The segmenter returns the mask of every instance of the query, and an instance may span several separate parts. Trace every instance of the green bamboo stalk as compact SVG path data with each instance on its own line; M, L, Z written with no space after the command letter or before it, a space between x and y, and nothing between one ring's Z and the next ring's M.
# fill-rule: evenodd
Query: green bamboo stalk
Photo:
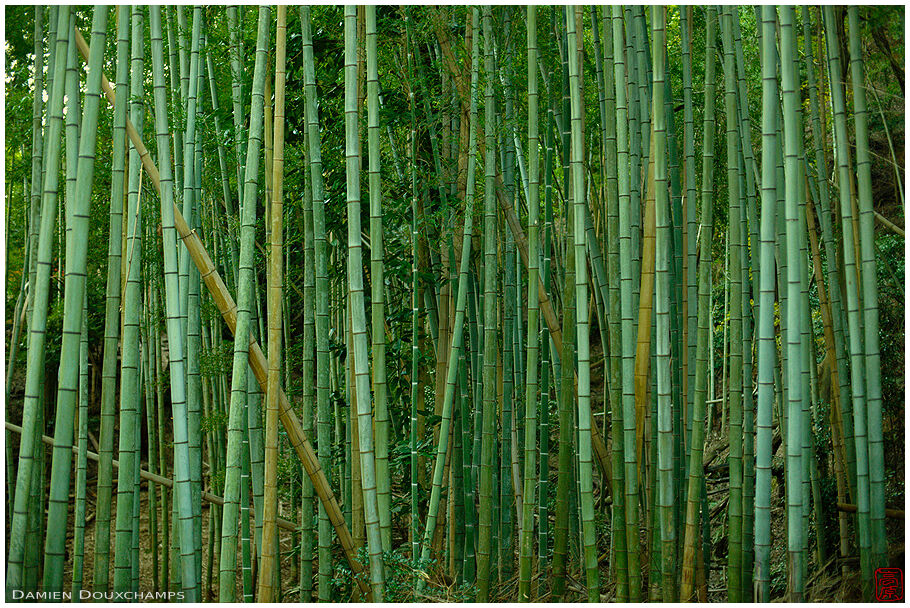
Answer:
M705 408L709 382L709 357L713 324L711 320L711 270L713 243L713 186L715 120L714 101L715 97L716 31L717 18L714 7L708 7L706 17L705 86L704 115L703 119L701 232L700 255L698 270L698 328L692 416L692 428L685 525L685 536L683 548L682 573L679 598L688 602L693 596L697 536L702 489L704 483L703 458L705 427ZM702 518L707 519L707 513L701 513Z
M674 116L675 103L671 76L667 75L664 80L664 111L666 116L668 156L668 172L670 192L670 216L672 257L669 264L671 287L670 297L673 313L670 317L671 391L671 403L678 404L671 408L673 432L672 443L672 469L674 493L672 513L674 530L677 537L682 524L682 506L684 499L685 460L687 437L684 411L690 411L684 407L685 370L682 363L684 359L686 311L684 305L684 290L685 278L683 264L685 253L683 246L684 225L679 160L680 150L677 145L676 124ZM681 547L677 541L674 545L675 562L681 558ZM665 67L669 62L669 48L663 49Z
M686 319L686 392L684 398L689 415L686 420L686 429L687 437L691 438L692 413L694 406L695 369L697 365L697 334L698 330L697 313L698 299L697 290L697 195L692 70L691 46L692 32L692 8L680 9L680 16L684 117L684 135L685 179L686 188L685 201L686 216L685 253L686 293L685 297ZM686 457L690 457L691 441L687 443ZM683 491L687 490L688 484L684 484Z
M851 495L855 495L856 481L856 454L853 441L852 408L850 403L849 378L844 332L845 317L843 307L840 272L838 264L827 264L828 287L837 378L837 391L833 396L833 404L839 410L843 432L843 460L847 470L846 475L848 488ZM816 209L821 227L827 260L835 260L837 256L833 233L830 195L827 180L828 172L820 116L818 87L815 77L814 55L810 52L806 55L807 77L812 118L812 129L815 152L816 175L818 192ZM808 29L809 25L809 15L807 10L804 20L804 38L811 51L811 34Z
M143 367L146 413L146 428L148 440L148 469L150 473L157 473L158 467L157 407L154 372L154 358L152 354L151 321L152 317L151 288L146 286L143 297L142 338L142 352L139 358ZM159 590L159 567L158 487L149 483L148 494L148 504L150 537L149 542L152 555L152 581L154 592ZM154 266L151 260L155 255L147 250L143 255L146 260L145 268L144 285L148 286L153 280L150 275ZM145 239L146 247L151 241L149 226L145 226Z
M153 369L153 377L155 382L157 409L157 428L156 435L158 460L158 470L162 476L168 476L168 470L165 449L165 425L164 396L160 323L162 316L159 308L160 304L161 258L156 254L153 258L151 288L151 324L150 331L152 338L150 344L150 355L152 359L149 364ZM170 511L167 490L162 487L161 504L161 518L163 534L162 542L163 548L162 570L160 580L161 589L168 590L170 577L168 556L170 547L169 534Z
M653 75L652 118L654 126L654 172L656 239L656 282L655 286L657 409L658 438L657 445L658 454L657 471L659 490L656 502L659 512L661 544L661 586L663 601L675 601L676 555L676 534L673 508L675 501L673 466L673 442L674 432L671 408L670 325L669 263L670 259L670 224L667 179L667 130L664 100L666 16L663 8L652 9L653 63Z
M132 486L133 490L130 538L130 589L134 594L139 592L139 543L140 495L139 452L139 448L141 437L141 426L140 422L142 416L140 407L142 396L142 385L140 380L139 385L139 394L135 414L135 423L133 427L133 443L136 447L137 457L133 473Z
M77 69L77 54L73 42L75 34L70 34L70 43L67 49L65 83L65 110L66 114L64 131L65 147L65 182L64 197L60 202L65 218L65 232L67 240L71 238L73 229L72 214L74 207L78 167L81 99L79 76ZM65 264L65 254L62 247L59 251L61 261ZM71 16L71 24L75 18Z
M86 490L87 447L88 439L88 400L89 396L88 381L87 292L83 292L83 305L82 328L80 335L79 374L78 445L76 468L74 522L72 592L73 598L79 598L83 584Z
M27 274L30 287L35 285L40 218L39 216L43 186L42 173L45 143L42 122L44 106L44 37L43 28L44 6L35 6L34 49L34 66L32 74L34 85L32 111L32 142L29 210L28 216L27 261ZM48 39L52 40L52 32L56 26L55 17L56 8L52 7L49 11L48 22ZM53 73L52 64L54 53L52 49L48 63L48 77ZM26 301L25 314L28 319L31 309L32 298ZM11 351L8 379L11 378L12 364L15 360ZM11 504L14 495L10 492ZM9 379L6 386L10 386ZM33 289L29 295L34 294Z
M177 6L165 9L165 22L168 52L168 71L170 90L174 92L169 106L174 114L175 122L179 124L183 116L184 109L182 101L186 96L186 91L181 89L181 68L185 69L185 64L178 64L178 35L177 30L178 26L175 22L175 15L177 11ZM173 136L173 155L175 166L175 178L176 184L182 184L183 150L183 130L176 130ZM175 185L175 198L179 199L183 192ZM185 19L180 26L185 28Z
M124 236L126 281L123 296L123 334L121 343L120 425L118 454L121 465L118 469L115 550L114 591L128 591L132 585L132 524L135 488L133 483L140 458L139 446L134 440L139 422L140 376L139 314L141 293L142 245L141 238L142 222L140 202L140 161L138 152L133 147L129 154L127 205L125 209L126 228ZM144 61L144 15L138 9L132 13L130 122L139 130L143 127L144 109L142 100Z
M514 377L514 355L511 345L515 327L515 248L514 235L506 231L502 250L503 266L501 301L502 329L501 377L502 395L500 399L501 443L499 477L499 500L500 526L497 538L499 542L499 564L500 578L509 576L512 571L512 523L513 517L512 510L516 503L512 483L515 478L511 467L514 443L511 431L515 422ZM507 138L499 147L507 198L515 204L514 148ZM507 116L511 113L512 105L507 94L505 103Z
M612 447L611 472L611 489L613 498L611 534L614 565L618 584L617 599L628 601L628 554L626 533L624 450L622 396L621 311L619 243L619 201L617 155L617 127L613 119L616 115L615 82L613 33L611 16L605 11L602 16L601 24L597 24L597 14L592 15L595 31L602 24L603 30L603 51L605 68L603 89L604 103L605 184L607 276L608 291L606 308L608 312L607 326L609 338L601 343L609 343L609 376L610 430Z
M160 8L152 7L150 11L152 61L155 99L155 125L158 144L160 170L162 231L164 242L164 261L166 308L171 379L171 389L174 424L174 457L176 496L175 506L180 519L178 523L181 561L181 585L187 601L194 601L197 594L195 555L193 544L192 491L190 481L188 436L186 406L186 385L183 338L180 326L178 287L177 283L176 232L174 225L174 182L167 140L169 135L163 67Z
M548 327L545 323L541 329L541 354L540 384L541 394L540 423L538 525L538 564L541 571L546 571L549 556L549 527L548 523L549 499L549 418L551 401L550 396L550 336ZM552 231L553 215L552 206L553 185L552 181L553 145L553 105L548 103L546 123L546 145L544 175L545 208L544 213L544 230L541 256L544 291L549 291L551 280L550 238ZM552 63L548 70L547 97L551 97L549 83L552 79ZM538 587L538 592L543 594L546 585Z
M774 322L774 275L776 190L775 177L776 151L779 147L776 115L778 111L777 60L774 25L776 9L768 4L762 8L761 36L762 60L762 156L760 265L764 270L760 276L758 317L757 322L758 354L757 379L758 387L756 425L757 429L756 448L755 541L755 569L756 601L767 602L771 599L771 572L770 568L771 534L770 520L771 516L772 413L774 397L774 376L776 353Z
M95 148L100 97L102 59L108 15L106 7L96 7L93 18L92 41L94 53L90 55L79 149L79 164L74 198L73 207L68 214L72 224L67 246L63 330L58 378L57 405L55 424L55 444L51 475L51 487L48 505L48 530L65 530L69 505L69 487L71 470L73 430L78 388L79 369L78 358L86 277L87 237L92 182L94 174ZM46 538L43 588L49 591L61 591L63 586L63 565L66 539L64 534L49 533Z
M252 568L253 563L251 541L251 516L249 511L250 499L250 458L249 443L247 437L247 430L244 425L243 434L243 443L241 449L241 472L239 480L240 486L240 528L242 583L242 593L243 601L248 603L254 601L253 573ZM222 539L222 552L224 545L224 539ZM224 515L221 522L224 526Z
M232 84L232 113L234 130L233 137L236 166L236 176L239 194L239 198L242 199L244 183L243 179L245 170L245 160L243 152L243 85L243 77L241 28L239 26L240 17L239 12L244 7L228 6L227 11L230 48L230 60Z
M484 6L483 11L484 69L487 76L484 129L485 142L484 167L485 172L483 244L483 283L484 287L483 298L483 400L479 490L479 534L477 566L477 601L484 602L490 599L490 568L493 491L493 459L495 426L496 372L496 356L497 342L495 296L496 288L496 243L495 158L495 141L493 129L496 115L495 111L493 87L492 15L490 6Z
M738 125L741 144L742 162L740 166L741 186L746 199L744 222L748 220L747 240L743 246L753 243L757 245L748 249L749 256L742 258L751 270L752 278L751 283L753 292L757 294L760 277L760 269L757 264L759 234L756 199L758 168L752 145L752 131L747 89L747 81L739 12L737 9L733 23L733 41L737 76L738 110L740 118ZM752 390L748 372L751 368L750 354L747 350L744 354L744 421L752 416L751 394ZM752 342L749 316L744 311L744 342ZM753 492L748 486L749 464L744 466L744 501L750 500L749 493ZM747 431L744 447L744 454L748 455L755 451L750 444L751 431ZM745 569L745 564L751 559L748 546L744 551L744 576L749 576ZM744 281L744 294L748 288L750 281ZM743 305L748 307L750 298L746 298ZM744 531L744 542L748 539ZM744 589L750 586L744 583Z
M742 479L742 565L740 570L742 578L741 588L747 601L751 600L752 580L754 565L754 465L755 407L753 401L753 319L752 294L757 294L760 280L760 267L758 263L758 222L756 214L756 183L757 167L752 146L751 122L747 91L739 9L731 8L733 32L733 48L737 77L737 123L740 145L738 168L741 208L740 216L741 220L740 236L742 245L740 260L741 273L742 353L742 450L743 454ZM807 331L810 326L807 322L803 327Z
M802 321L799 306L801 276L804 263L798 253L800 240L799 232L801 208L798 159L797 154L801 131L797 130L799 123L798 74L796 70L796 52L793 8L782 7L780 16L781 36L781 86L783 101L782 111L784 142L786 247L788 252L787 285L787 297L789 304L787 311L787 382L789 386L787 416L787 464L788 536L790 595L791 601L801 601L803 597L806 567L803 550L805 530L802 513L808 506L803 503L803 467L802 462L803 424L808 424L802 407L803 395L801 389L803 360L801 339L797 329Z
M419 345L419 325L420 285L418 275L418 206L416 157L417 159L417 138L415 93L413 85L408 89L410 128L410 141L409 152L410 156L411 218L411 342L409 447L410 505L409 532L411 541L411 556L413 563L417 564L419 548L418 525L419 516L418 493L418 465L419 461L417 447L419 375L420 352ZM414 48L411 15L410 11L405 11L408 81L414 83Z
M563 341L560 356L559 390L558 395L559 423L559 450L551 589L554 596L562 598L565 593L570 521L570 487L572 483L572 462L574 457L573 442L573 409L577 330L575 326L577 301L575 251L573 234L575 222L569 221L569 213L574 210L574 181L570 182L569 163L570 142L569 121L562 122L561 137L561 158L565 188L564 224L566 228L565 262L563 276ZM563 116L569 116L569 94L567 55L574 52L567 50L565 39L565 28L560 28L563 47L563 109ZM561 12L557 18L564 23L569 20L567 13Z
M225 485L225 504L222 522L222 536L219 594L221 601L233 601L235 593L238 503L241 492L240 484L241 464L238 452L243 441L245 412L253 409L248 396L248 351L251 332L251 310L253 306L253 251L255 244L256 201L258 186L259 152L262 140L263 94L265 83L265 59L268 36L269 10L262 6L259 13L256 62L254 69L252 104L243 196L241 207L241 234L238 281L239 285L232 371L231 399L228 422ZM250 429L251 445L253 430L252 425Z
M611 16L614 72L614 85L616 98L617 146L618 188L618 224L620 291L621 383L623 446L625 527L629 580L629 600L635 602L640 600L641 584L639 553L638 475L636 460L635 413L635 399L633 385L634 347L632 285L632 232L630 209L632 180L630 173L624 169L630 164L628 119L629 115L626 91L626 67L624 56L622 13L620 7L613 7Z
M529 200L528 237L529 241L528 288L528 318L527 381L525 411L525 435L524 439L525 463L520 545L519 588L519 600L530 601L531 559L533 547L533 519L535 472L535 453L537 406L538 340L539 318L538 289L539 265L539 144L538 121L537 58L537 18L536 7L530 5L527 10L528 94L528 116ZM476 41L474 48L479 49ZM472 76L477 72L472 69ZM474 158L470 155L469 162Z
M850 60L853 89L860 233L863 314L863 342L865 350L866 408L868 440L870 500L871 548L872 568L884 567L888 561L888 550L885 531L884 463L882 429L882 402L877 273L873 205L864 65L859 31L860 27L857 7L848 8Z
M190 55L188 69L186 65L186 44L183 36L188 30L184 8L178 5L178 32L181 73L181 107L186 125L183 135L182 157L184 164L182 183L183 214L189 226L193 227L195 223L194 211L196 207L194 197L195 173L195 161L196 117L199 96L198 77L200 72L199 59L199 48L201 37L201 6L194 7L193 21L190 44ZM190 259L186 251L181 249L179 255L180 273L179 278L180 284L182 313L185 318L184 323L188 322L189 274ZM193 446L190 453L193 454L195 447ZM188 345L187 354L191 350Z
M587 202L585 196L583 166L584 146L581 123L583 108L581 97L581 69L578 54L573 51L577 46L575 18L567 9L567 33L569 52L570 91L572 102L572 165L574 212L574 233L578 350L578 444L581 521L581 531L588 602L600 602L597 556L594 527L592 437L592 422L590 402L590 357L588 311L588 292L585 244L585 214Z
M376 419L376 454L377 496L382 547L384 552L391 551L391 517L389 455L389 414L387 402L385 323L384 249L383 243L382 208L379 142L379 96L377 40L375 6L368 6L366 12L366 49L368 132L368 145L370 213L371 296L372 358L374 404Z
M742 532L743 484L743 399L742 388L743 350L743 312L742 303L743 281L742 270L743 248L745 240L742 230L742 196L739 172L739 149L737 87L732 37L733 33L734 8L730 7L722 15L721 24L724 52L725 108L727 141L727 179L730 204L729 209L729 249L730 303L729 356L730 360L728 389L730 432L730 497L728 505L729 540L728 565L728 596L731 601L740 601L743 596L742 575L743 536Z
M202 402L198 355L200 338L199 295L199 274L191 265L188 253L181 247L179 254L179 284L181 296L181 315L186 333L187 412L190 483L192 490L193 522L193 543L195 550L196 578L201 581L202 571L202 519L201 514L202 456L200 422ZM201 85L200 55L202 10L199 5L194 10L190 45L188 79L184 106L186 125L183 141L184 170L183 175L183 215L189 226L194 229L198 223L197 216L201 205L196 195L197 165L200 160L195 154L199 138L196 133L197 112L200 105L198 99L204 89ZM183 15L182 7L178 7L178 17Z
M368 550L370 557L370 579L374 601L382 601L384 578L376 486L374 450L367 353L367 342L361 256L360 206L360 151L358 125L357 70L356 55L357 47L356 8L351 6L345 8L345 140L348 241L348 289L351 308L351 333L353 340L353 373L356 384L355 394L359 436L359 447L363 489L364 519L368 537Z
M459 366L459 385L461 392L458 414L461 425L460 431L462 456L461 493L464 513L463 554L460 574L462 582L473 583L476 575L476 551L475 544L476 534L475 530L477 516L476 512L475 491L471 476L472 472L472 462L473 436L470 423L470 413L467 408L470 402L470 390L467 377L467 357L463 348ZM472 297L469 293L469 302ZM478 31L476 27L473 31Z
M627 73L626 81L628 101L627 115L629 128L630 199L630 223L632 235L632 245L633 309L638 309L640 288L641 268L641 212L643 196L641 184L642 164L642 153L641 132L639 128L639 89L636 85L637 71L637 63L633 55L637 38L633 24L631 7L625 5L622 12L625 16L622 29L625 33L624 63Z
M24 572L29 563L26 547L34 548L35 543L28 544L32 521L37 514L31 495L37 492L35 481L41 473L42 462L35 463L36 456L43 460L44 451L40 444L40 436L43 429L43 381L45 333L49 295L49 282L53 240L53 228L57 208L56 201L59 178L59 140L63 126L62 110L63 106L65 60L68 42L66 37L60 36L54 41L52 35L54 67L49 66L49 74L53 75L48 103L43 185L38 243L34 258L36 266L31 289L34 294L29 325L25 397L23 403L22 436L20 441L19 460L10 529L7 574L7 598L11 597L12 589L24 589L24 583L31 583L28 571ZM66 31L69 23L69 9L57 10L57 31ZM26 588L37 587L37 579Z
M304 174L304 178L303 229L304 279L303 300L304 310L308 312L304 317L302 371L302 403L301 414L304 432L312 436L314 423L318 424L313 407L315 400L315 275L312 176ZM315 546L313 488L306 475L304 470L301 466L301 489L300 508L302 512L299 565L299 579L300 601L311 601L313 589L313 547ZM310 168L309 145L304 150L303 158L305 167ZM290 314L287 299L290 295L285 291L285 316ZM286 320L284 327L285 333L289 329L290 321ZM285 379L285 386L289 385L289 380ZM286 376L290 371L286 365ZM287 344L287 333L285 339Z

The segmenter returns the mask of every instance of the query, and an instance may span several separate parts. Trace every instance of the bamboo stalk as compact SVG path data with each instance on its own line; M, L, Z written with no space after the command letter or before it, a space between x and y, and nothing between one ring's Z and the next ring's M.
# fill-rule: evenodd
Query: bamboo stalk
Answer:
M382 601L384 580L375 473L373 418L370 405L370 388L367 355L367 342L361 258L360 207L360 155L358 85L359 79L356 57L358 47L357 16L355 8L350 6L345 9L345 141L348 242L348 299L350 319L349 334L353 356L352 379L354 384L359 446L359 461L361 470L364 522L368 539L368 550L370 557L370 581L374 601Z
M272 174L268 292L268 354L266 426L265 443L265 485L261 561L258 583L258 600L262 602L272 602L277 596L276 589L279 567L279 554L276 521L278 509L278 406L280 386L283 273L283 191L284 163L284 125L286 30L286 6L278 6L276 35L274 125L272 166L264 169Z

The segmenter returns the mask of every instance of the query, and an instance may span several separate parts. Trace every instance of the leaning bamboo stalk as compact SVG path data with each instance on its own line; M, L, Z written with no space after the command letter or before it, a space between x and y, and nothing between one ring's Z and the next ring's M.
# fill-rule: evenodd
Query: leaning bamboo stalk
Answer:
M299 420L291 407L286 395L283 391L279 394L279 418L288 434L289 441L296 452L313 484L317 494L324 505L354 574L363 570L356 558L350 533L327 478L318 461L312 446L302 430ZM232 334L236 326L237 306L207 252L197 232L189 229L179 209L175 205L174 212L175 227L198 269L202 280L206 285L214 302ZM127 134L139 154L143 166L156 190L160 193L161 179L157 168L135 127L127 119L126 126ZM250 337L249 364L257 381L264 389L267 385L267 361L257 341ZM112 106L115 100L115 94L106 76L102 74L102 89ZM78 29L76 35L77 48L85 59L88 55L88 47ZM357 580L362 592L368 593L370 588L366 584Z

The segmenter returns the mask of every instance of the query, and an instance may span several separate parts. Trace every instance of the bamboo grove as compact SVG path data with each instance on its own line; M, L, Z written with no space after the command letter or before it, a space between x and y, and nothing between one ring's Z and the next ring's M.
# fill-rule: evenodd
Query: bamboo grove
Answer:
M53 6L7 8L6 329L6 598L221 601L788 601L872 599L875 569L903 561L903 481L903 12L879 7L596 6L396 7Z

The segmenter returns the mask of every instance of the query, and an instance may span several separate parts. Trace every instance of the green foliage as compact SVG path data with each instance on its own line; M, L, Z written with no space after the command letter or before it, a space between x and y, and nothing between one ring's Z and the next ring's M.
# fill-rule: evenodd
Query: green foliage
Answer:
M233 341L226 341L221 342L220 346L213 349L203 349L199 355L199 372L201 376L206 377L213 378L228 372L231 367L233 352Z

